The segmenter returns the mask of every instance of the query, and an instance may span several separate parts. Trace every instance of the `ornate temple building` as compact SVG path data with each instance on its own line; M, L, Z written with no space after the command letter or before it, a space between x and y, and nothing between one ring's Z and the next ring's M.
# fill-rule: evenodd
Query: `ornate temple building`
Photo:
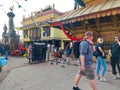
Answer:
M62 30L55 28L50 27L50 22L51 24L52 20L59 16L63 15L65 13L62 13L56 10L54 6L53 4L53 6L49 6L44 9L42 9L39 11L31 13L31 17L30 15L27 19L25 16L23 16L22 27L21 29L23 30L23 40L25 44L26 48L27 47L29 43L33 41L44 42L51 44L53 44L58 47L64 47L64 43L69 41L69 40L65 34L64 34Z
M72 10L65 14L60 17L56 18L51 25L53 27L62 29L64 33L69 39L74 40L82 40L85 32L90 30L94 32L94 37L95 37L94 41L96 41L98 37L102 37L104 40L106 45L106 49L108 49L108 44L112 42L114 38L112 38L116 35L119 35L120 37L120 0L83 0L85 4L85 7L79 8L75 10Z

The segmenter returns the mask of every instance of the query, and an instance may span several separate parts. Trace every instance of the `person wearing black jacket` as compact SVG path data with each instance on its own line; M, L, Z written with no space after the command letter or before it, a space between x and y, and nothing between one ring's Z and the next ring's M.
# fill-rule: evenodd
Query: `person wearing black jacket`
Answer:
M9 54L10 48L8 44L7 44L4 46L5 50L6 59L8 60L8 56Z
M77 61L78 59L80 64L80 62L79 58L80 54L79 48L80 42L78 41L74 41L73 44L73 50L74 58L75 60L74 65L77 65Z
M117 79L117 75L116 66L117 66L119 74L120 74L120 67L118 62L120 57L120 41L118 36L115 36L114 39L115 39L113 43L110 44L109 48L109 52L111 63L112 69L112 73L114 77L114 79Z

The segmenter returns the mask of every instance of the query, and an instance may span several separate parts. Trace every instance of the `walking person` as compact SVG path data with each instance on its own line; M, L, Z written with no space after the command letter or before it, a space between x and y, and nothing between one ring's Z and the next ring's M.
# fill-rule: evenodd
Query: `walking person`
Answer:
M6 60L8 60L8 56L10 51L10 47L9 47L8 43L6 43L5 48L5 56Z
M118 36L115 36L114 38L114 42L110 44L109 50L110 60L111 60L112 72L114 79L117 79L117 75L116 66L117 66L119 74L120 76L120 67L118 62L120 57L120 41Z
M2 56L2 44L0 42L0 56Z
M32 44L29 44L28 49L28 51L27 56L29 57L33 56L31 55L32 53Z
M80 64L79 55L80 55L79 48L78 50L80 42L78 41L74 41L73 44L73 48L74 60L74 65L77 66Z
M5 45L1 44L1 56L4 56L5 52L4 53L5 50L4 46Z
M49 61L49 55L51 50L51 46L48 42L47 46L46 57L46 61Z
M106 56L104 51L103 40L102 38L98 38L97 40L98 44L96 46L96 51L98 54L98 56L96 58L96 71L97 79L100 79L102 81L106 81L108 80L104 78L106 77L103 76L105 76L106 68L106 63L105 58ZM101 77L99 74L100 68L102 64L102 66Z
M93 79L95 79L93 67L92 66L93 62L92 57L93 59L93 51L95 51L95 47L93 41L92 42L93 38L93 33L91 31L87 31L85 34L85 40L83 40L80 44L80 56L81 64L80 69L75 78L75 82L73 88L73 90L81 90L78 86L78 84L80 80L83 75L87 77L89 79L91 87L92 87L92 90L97 90L96 87L95 80Z
M55 46L53 43L51 46L51 57L54 53L54 50Z
M67 61L68 66L70 63L70 59L71 49L69 44L66 45L65 53L66 51Z

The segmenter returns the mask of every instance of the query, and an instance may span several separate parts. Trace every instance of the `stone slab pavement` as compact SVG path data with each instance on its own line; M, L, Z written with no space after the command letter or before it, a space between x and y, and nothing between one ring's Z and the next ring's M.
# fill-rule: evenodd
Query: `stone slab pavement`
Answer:
M2 69L2 73L0 73L0 81L1 83L4 79L9 73L12 69L22 67L28 65L29 65L28 62L29 61L25 58L21 57L14 57L16 56L10 57L9 55L8 65L4 66Z
M8 72L6 76L2 81L0 84L0 90L72 90L72 87L74 82L74 78L76 74L78 71L78 67L71 65L65 65L65 67L61 67L60 63L59 65L53 64L55 65L50 65L50 62L48 62L36 64L29 65L27 59L20 57L10 57L10 60L8 65L3 68L3 73ZM106 76L107 79L108 77L108 82L102 82L98 80L96 80L96 82L98 90L119 90L120 88L120 79L114 81L111 72L112 71L107 71ZM84 76L79 84L79 85L82 89L83 90L93 90L90 87L89 82Z
M50 62L41 63L29 65L27 59L21 57L19 58L16 57L12 58L11 56L8 66L3 67L3 72L7 72L5 71L9 70L8 74L6 76L2 82L1 82L0 86L0 90L72 90L72 87L74 82L74 78L76 74L78 71L78 67L71 65L65 65L65 67L61 67L61 64L57 65L56 64L52 65L50 65ZM108 78L108 82L102 82L98 80L96 80L96 82L98 90L119 90L120 88L120 79L114 81L110 71L107 71L106 76ZM83 77L80 82L79 85L83 90L93 90L90 88L89 81L84 77Z

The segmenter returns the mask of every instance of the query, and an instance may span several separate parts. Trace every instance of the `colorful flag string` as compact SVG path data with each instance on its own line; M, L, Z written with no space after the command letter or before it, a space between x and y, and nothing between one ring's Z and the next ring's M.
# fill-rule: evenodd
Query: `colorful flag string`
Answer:
M4 8L2 4L0 4L1 10L6 14L7 13Z
M23 8L23 7L17 0L13 0L18 6L18 8L22 8L23 10L23 11L27 13L27 10ZM36 23L34 18L32 18L34 17L28 14L29 17L31 17L32 22L36 25L34 26L38 26L38 24ZM26 1L28 0L24 0Z

